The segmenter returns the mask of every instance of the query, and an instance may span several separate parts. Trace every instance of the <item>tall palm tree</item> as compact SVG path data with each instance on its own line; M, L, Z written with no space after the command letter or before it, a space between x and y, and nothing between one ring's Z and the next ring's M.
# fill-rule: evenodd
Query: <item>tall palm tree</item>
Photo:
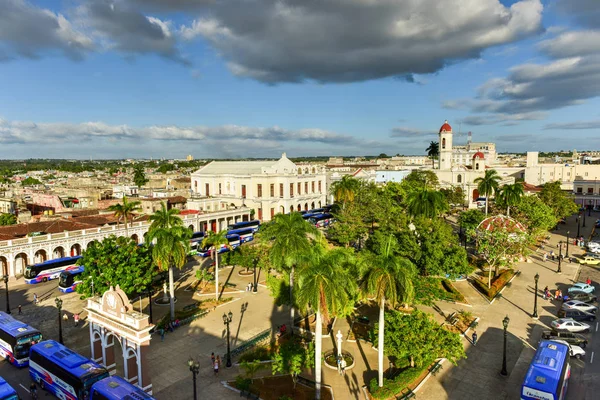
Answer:
M371 264L372 265L365 277L364 285L367 293L374 296L380 307L379 318L378 345L378 379L379 387L383 387L383 366L384 344L384 332L385 310L386 303L393 307L399 303L406 303L412 299L414 292L412 281L412 272L414 268L408 260L396 256L393 251L395 245L397 245L397 240L393 235L389 235L384 241L379 254L375 256Z
M432 168L436 167L435 166L435 158L439 156L439 143L434 141L431 141L429 147L425 150L428 152L428 156L432 159Z
M434 190L422 189L422 190L410 192L407 197L406 203L408 212L412 217L423 216L430 218L438 217L443 212L449 210L448 202L442 192Z
M304 255L304 262L299 270L298 289L298 303L304 310L313 309L316 315L315 338L315 398L320 400L321 388L321 364L322 342L322 317L329 321L329 315L341 311L349 300L349 296L354 280L347 275L347 266L352 263L353 253L347 249L327 250L321 246L316 246L312 251Z
M122 218L124 222L126 233L127 238L128 236L128 220L130 220L134 212L140 210L140 201L129 202L124 194L122 198L122 203L115 204L108 207L108 210L113 211L116 218L119 220Z
M220 299L219 298L219 274L218 276L219 268L219 251L218 251L221 247L221 245L228 245L229 243L227 237L227 230L223 230L219 232L215 232L209 231L207 236L203 240L201 245L202 249L208 246L212 247L213 252L215 259L215 290L216 300Z
M148 238L149 241L157 240L155 244L152 248L152 256L154 261L161 270L168 270L169 278L170 302L170 310L171 320L175 320L175 304L174 281L173 272L175 268L181 269L185 264L190 245L191 231L183 226L176 226L167 228L159 228L149 231Z
M269 255L271 262L275 268L283 269L289 273L289 291L291 327L293 332L295 309L294 292L293 294L295 269L301 259L304 255L309 253L313 246L311 242L311 238L316 241L322 240L322 236L320 232L316 227L304 220L301 214L297 212L288 214L276 214L273 220L268 224L262 237L268 240L273 237L272 246Z
M501 178L498 174L496 170L490 169L485 171L485 176L476 178L474 181L477 185L478 192L486 196L485 211L486 217L488 213L488 207L489 199L491 195L498 191L499 185Z
M165 203L161 201L161 209L154 212L154 214L149 217L151 224L148 231L150 231L161 228L170 228L178 226L183 226L183 220L177 215L181 212L176 208L168 209Z
M333 183L331 187L331 191L334 196L335 201L342 203L343 207L345 204L353 201L356 193L360 186L360 181L352 176L350 175L344 175L342 179Z
M503 204L505 204L507 208L507 216L510 216L510 207L515 206L519 203L521 199L524 194L524 186L520 183L515 183L513 184L505 185L500 188L498 196Z

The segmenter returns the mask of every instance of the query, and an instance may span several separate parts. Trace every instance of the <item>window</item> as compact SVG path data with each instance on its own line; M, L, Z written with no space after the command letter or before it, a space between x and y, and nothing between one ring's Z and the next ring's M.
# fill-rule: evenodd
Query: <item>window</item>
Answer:
M281 183L280 182L279 189L279 197L282 198L284 197L284 185Z
M275 208L271 208L270 216L272 220L273 219L275 214Z
M581 193L579 194L583 193L583 188L582 187L578 187L577 189L577 193Z
M222 193L222 185L220 182L218 185L218 194L221 195Z
M258 219L261 220L262 220L263 216L262 214L263 214L262 208L259 208L258 211Z
M262 197L262 184L257 184L257 197ZM260 216L259 219L261 219ZM261 210L260 208L259 211Z
M315 193L315 183L313 180L311 183L311 193Z
M194 186L195 192L197 192L198 186L198 181L194 181Z
M322 182L320 181L318 181L318 190L320 194L322 191Z
M442 149L445 149L446 147L446 140L444 137L442 140Z
M585 172L585 176L587 177L588 176L588 172Z
M309 193L308 192L308 182L305 182L304 189L305 194Z
M275 197L275 186L274 184L270 184L270 197Z
M294 185L292 182L290 185L290 197L293 197L294 195Z
M459 174L457 177L457 183L461 183L462 181L462 175Z
M246 198L246 185L241 185L241 190L242 198Z
M588 187L588 189L587 193L589 194L593 194L594 190L593 187Z
M554 173L552 172L550 172L550 176L553 177L554 175Z
M298 195L302 194L301 193L301 184L302 183L298 182L297 187Z
M205 194L206 196L210 196L209 184L207 182L205 185Z
M479 170L479 163L476 163L475 168L477 170Z
M567 176L570 177L570 172L567 172Z
M302 169L300 168L298 168L298 175L301 175L302 173Z

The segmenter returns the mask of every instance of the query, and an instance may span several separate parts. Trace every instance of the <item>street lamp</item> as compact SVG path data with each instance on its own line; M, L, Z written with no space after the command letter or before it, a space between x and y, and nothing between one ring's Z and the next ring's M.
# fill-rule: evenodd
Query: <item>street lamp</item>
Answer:
M199 361L194 361L191 357L188 361L189 370L192 372L193 376L193 386L194 400L197 400L197 386L196 382L197 380L197 376L199 373Z
M152 323L153 321L152 302L152 288L150 288L146 291L148 291L149 305L149 322Z
M582 225L585 229L586 225L585 223L586 221L586 216L585 211L584 209L583 216L583 225Z
M568 259L569 255L569 237L570 231L567 231L566 234L566 241L567 239L566 248L566 256Z
M223 314L223 321L226 326L227 332L227 354L226 367L229 367L228 368L232 366L230 350L230 330L229 326L232 321L232 316L233 316L231 311L230 310L228 314Z
M11 314L9 301L9 297L8 284L9 279L8 275L4 275L3 278L5 284L6 296L6 312L7 314Z
M559 244L559 253L558 266L557 273L562 273L561 267L562 255L562 241L560 241Z
M534 308L532 316L535 319L539 318L538 317L537 311L537 307L538 287L539 275L537 272L536 275L534 277L535 284L534 303Z
M253 282L253 293L256 293L257 291L257 284L258 286L256 271L257 269L258 259L254 259L253 262L254 269Z
M55 300L58 312L59 334L59 343L64 344L63 341L62 326L62 322L61 313L63 301L58 296Z
M579 214L577 218L578 225L577 228L577 237L581 236L580 235L580 226L581 218L581 214ZM584 215L585 217L585 213L584 211Z
M509 322L510 321L508 316L505 316L505 317L502 322L503 322L504 332L504 342L503 361L501 375L506 376L508 375L506 363L507 343L507 329Z

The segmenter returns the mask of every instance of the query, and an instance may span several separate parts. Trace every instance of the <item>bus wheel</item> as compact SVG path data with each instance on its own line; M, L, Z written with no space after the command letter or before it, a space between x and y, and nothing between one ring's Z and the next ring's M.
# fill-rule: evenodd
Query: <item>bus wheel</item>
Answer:
M48 281L48 279L49 278L45 277L42 279L42 283L43 281L44 283Z

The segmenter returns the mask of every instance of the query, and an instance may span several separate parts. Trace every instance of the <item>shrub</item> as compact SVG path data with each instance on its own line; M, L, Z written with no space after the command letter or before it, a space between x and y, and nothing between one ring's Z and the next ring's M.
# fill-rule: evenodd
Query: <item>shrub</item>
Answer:
M414 297L416 303L431 306L433 305L434 301L439 300L462 302L466 301L464 297L447 279L443 279L430 277L419 277L413 281L415 294Z
M425 368L412 368L408 367L399 373L394 379L390 380L384 378L384 385L380 388L378 385L378 378L373 378L369 384L369 391L374 399L384 399L393 398L400 394L424 372Z
M274 351L275 353L273 346L269 344L270 345L264 345L256 347L248 351L243 353L239 358L239 363L255 361L256 360L261 361L265 361L273 359Z
M237 375L235 379L235 387L240 390L245 390L245 391L249 390L252 380L248 378L245 378L240 375Z
M488 288L487 283L479 279L473 279L472 282L477 289L482 293L489 299L493 299L515 274L515 270L509 269L504 271L497 277L492 280L491 288Z

